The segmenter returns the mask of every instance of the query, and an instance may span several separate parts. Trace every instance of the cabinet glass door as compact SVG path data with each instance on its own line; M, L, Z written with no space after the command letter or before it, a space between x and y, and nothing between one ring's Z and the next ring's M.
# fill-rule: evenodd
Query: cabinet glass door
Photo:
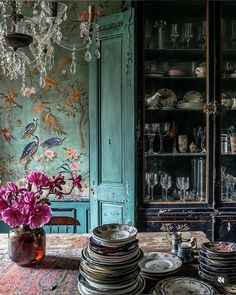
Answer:
M177 203L181 204L192 203L204 203L208 201L206 185L206 116L203 111L206 101L206 12L205 1L169 1L145 1L144 18L144 45L145 51L144 70L145 114L144 118L145 142L144 160L145 159L144 180L145 184L144 203Z
M222 108L221 135L221 188L221 202L236 202L236 186L235 188L236 180L236 11L236 2L231 2L221 1L221 32L222 64L222 83L221 104Z

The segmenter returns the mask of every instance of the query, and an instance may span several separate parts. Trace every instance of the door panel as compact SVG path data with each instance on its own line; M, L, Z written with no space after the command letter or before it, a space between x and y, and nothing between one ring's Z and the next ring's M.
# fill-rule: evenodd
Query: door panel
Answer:
M122 36L118 36L104 40L101 45L101 57L102 61L101 72L101 125L101 143L99 147L101 151L101 155L99 165L101 168L101 176L100 183L122 183L122 156L123 152L122 147L122 96L121 92L122 86L122 63L116 63L115 67L110 61L110 56L111 52L115 61L122 61Z
M101 224L114 222L123 223L134 223L134 196L135 168L134 159L135 159L134 102L134 60L133 49L134 45L133 36L133 11L131 10L125 12L99 18L100 32L100 46L101 56L99 60L93 60L89 66L89 100L90 122L90 167L91 207L91 228Z

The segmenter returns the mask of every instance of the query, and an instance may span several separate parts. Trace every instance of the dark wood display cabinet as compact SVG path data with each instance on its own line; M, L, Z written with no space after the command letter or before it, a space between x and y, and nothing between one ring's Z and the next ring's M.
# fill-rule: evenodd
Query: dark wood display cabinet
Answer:
M234 222L236 218L236 133L235 129L236 99L236 3L232 1L209 1L205 0L193 1L176 0L164 1L131 1L131 7L125 12L101 19L101 59L90 64L90 96L91 190L91 207L92 225L110 222L120 222L133 223L142 231L170 231L201 230L212 240L221 239L236 241Z

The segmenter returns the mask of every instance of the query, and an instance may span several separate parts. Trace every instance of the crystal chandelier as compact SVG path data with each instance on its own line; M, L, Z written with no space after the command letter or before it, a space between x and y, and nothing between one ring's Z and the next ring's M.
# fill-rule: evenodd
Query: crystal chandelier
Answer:
M62 34L61 25L67 18L66 12L68 7L61 2L53 1L47 1L37 0L33 1L33 8L31 12L32 15L27 16L22 14L22 7L25 1L21 0L14 1L10 0L0 0L0 47L1 53L0 60L0 75L15 79L22 76L22 88L25 88L25 77L26 67L36 67L40 74L39 84L44 88L46 72L52 69L54 58L54 47L55 43L71 51L72 57L70 70L73 75L76 70L76 52L85 50L84 58L88 63L91 59L92 55L90 51L90 46L95 38L96 46L94 53L95 58L100 58L99 46L100 48L99 37L99 27L94 21L94 10L93 6L88 6L88 15L87 19L80 22L80 34L75 42L68 42Z
M79 26L80 30L79 38L77 37L75 41L68 41L66 36L61 36L60 40L59 40L58 44L64 48L71 51L71 62L70 71L73 75L76 71L76 52L79 51L83 51L85 50L84 58L86 62L90 62L92 58L92 55L90 51L90 47L93 41L95 42L95 49L93 54L95 58L99 59L100 57L100 45L99 30L99 26L98 24L94 22L95 13L94 12L94 6L90 5L88 7L88 12L84 17L84 19L80 22Z

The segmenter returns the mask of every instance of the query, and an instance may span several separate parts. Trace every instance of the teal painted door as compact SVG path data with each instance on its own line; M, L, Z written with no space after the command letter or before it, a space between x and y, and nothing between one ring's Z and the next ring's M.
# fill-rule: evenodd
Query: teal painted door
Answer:
M100 46L101 58L98 60L93 59L89 67L89 101L90 123L90 183L91 191L90 198L91 220L91 229L98 225L109 223L134 223L134 188L135 178L134 159L135 159L134 102L134 11L130 10L125 12L103 17L99 19L100 31Z

